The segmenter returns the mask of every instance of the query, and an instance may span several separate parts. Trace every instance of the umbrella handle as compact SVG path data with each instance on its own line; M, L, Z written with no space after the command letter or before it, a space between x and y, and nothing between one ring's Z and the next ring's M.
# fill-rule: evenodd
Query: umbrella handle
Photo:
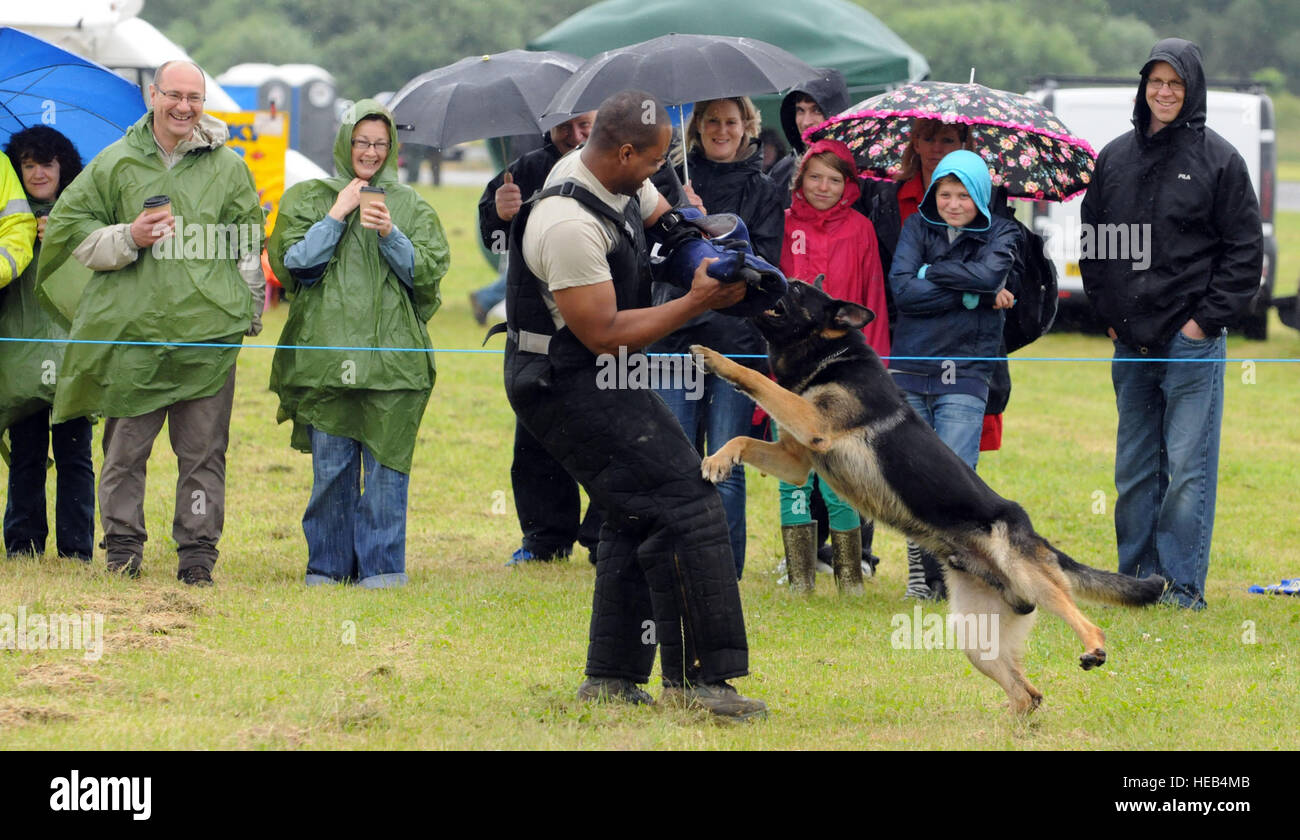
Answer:
M684 119L684 105L677 105L678 122L681 128L681 137L684 181L688 184L690 180L689 173L689 163L687 158L686 125Z

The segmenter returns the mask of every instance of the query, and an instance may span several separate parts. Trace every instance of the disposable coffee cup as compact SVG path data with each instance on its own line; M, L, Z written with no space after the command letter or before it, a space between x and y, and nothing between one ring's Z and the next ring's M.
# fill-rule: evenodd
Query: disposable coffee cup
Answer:
M360 197L361 207L363 210L373 203L385 204L385 190L380 187L366 185L360 188Z
M143 206L145 211L170 210L170 198L166 195L156 195L148 198L144 201Z

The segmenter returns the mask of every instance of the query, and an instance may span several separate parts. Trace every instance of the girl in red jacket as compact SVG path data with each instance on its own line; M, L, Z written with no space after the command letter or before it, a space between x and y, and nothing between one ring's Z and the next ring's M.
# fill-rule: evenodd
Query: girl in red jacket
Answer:
M836 140L819 140L809 148L793 181L791 206L786 212L781 268L789 279L808 282L824 274L823 291L835 298L867 306L877 317L862 330L870 346L887 362L890 345L885 285L874 228L869 220L852 208L860 194L858 171L849 148ZM812 475L802 488L781 481L781 525L791 591L810 591L815 576L817 535L810 511L814 482ZM861 591L861 572L871 573L871 567L860 559L870 556L871 523L862 528L858 512L837 497L828 485L820 482L820 491L829 513L834 573L842 591Z

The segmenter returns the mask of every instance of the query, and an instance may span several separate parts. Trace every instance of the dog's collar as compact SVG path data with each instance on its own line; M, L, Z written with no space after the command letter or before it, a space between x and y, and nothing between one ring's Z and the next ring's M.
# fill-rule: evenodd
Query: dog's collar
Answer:
M847 347L841 349L821 360L811 373L797 384L789 389L791 391L797 394L801 393L813 379L817 377L825 368L834 363L841 360L841 357L851 348Z

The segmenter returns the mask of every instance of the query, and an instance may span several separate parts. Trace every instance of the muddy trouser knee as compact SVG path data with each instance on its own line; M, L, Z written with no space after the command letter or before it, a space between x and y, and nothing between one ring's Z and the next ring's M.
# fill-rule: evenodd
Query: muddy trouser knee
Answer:
M661 399L648 390L598 388L595 367L553 370L547 357L521 353L507 360L507 392L520 420L545 448L577 479L606 514L598 557L587 671L589 676L616 676L643 682L648 678L654 654L647 656L645 638L663 643L664 673L668 681L716 682L748 673L747 642L725 517L718 491L700 477L700 457ZM646 609L653 614L654 634L648 635Z

